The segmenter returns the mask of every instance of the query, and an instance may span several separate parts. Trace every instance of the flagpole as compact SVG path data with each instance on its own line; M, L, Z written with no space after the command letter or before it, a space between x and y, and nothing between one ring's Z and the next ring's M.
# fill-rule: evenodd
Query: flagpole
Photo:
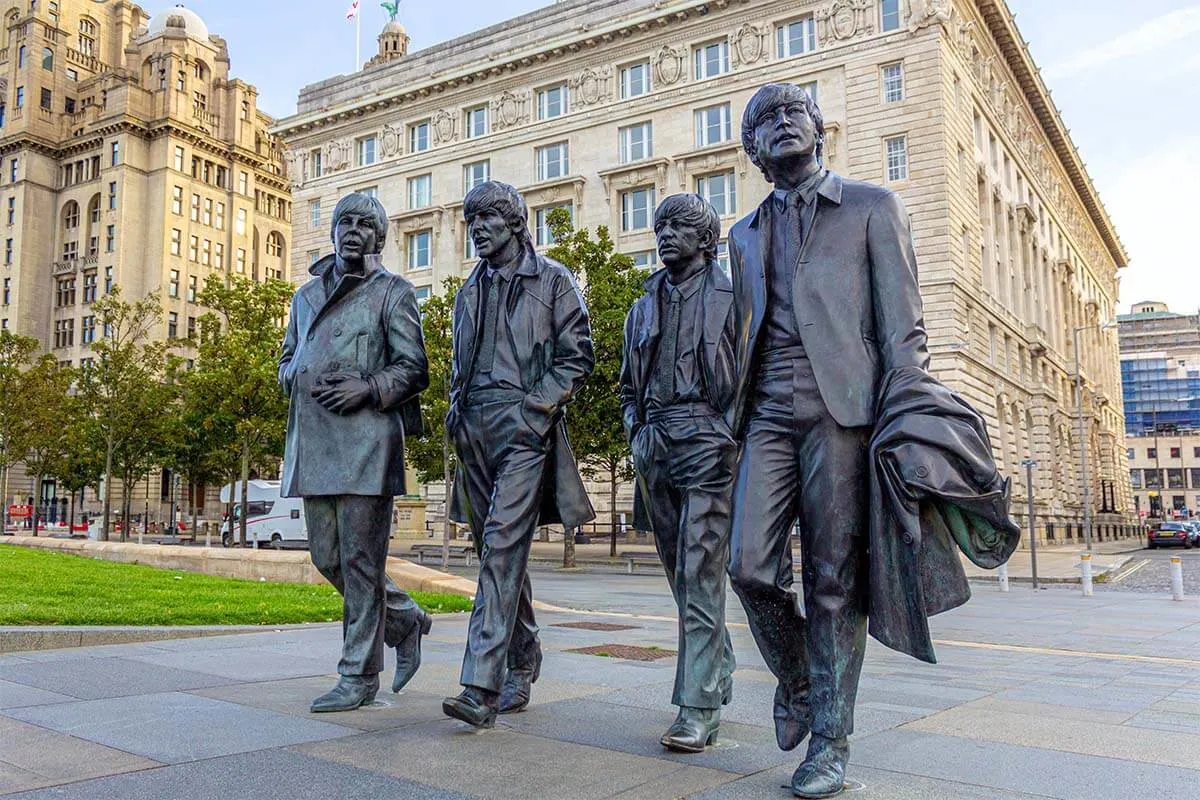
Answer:
M360 49L361 19L361 9L355 16L356 33L355 40L355 57L354 72L358 72L361 67Z

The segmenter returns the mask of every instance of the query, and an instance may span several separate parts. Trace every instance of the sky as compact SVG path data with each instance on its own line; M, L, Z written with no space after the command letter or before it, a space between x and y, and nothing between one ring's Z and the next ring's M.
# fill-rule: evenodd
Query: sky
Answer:
M1121 273L1120 308L1147 299L1164 300L1177 312L1200 309L1200 157L1200 1L1187 0L1008 0L1010 8L1131 259ZM301 86L354 70L354 25L344 18L351 0L192 0L186 4L228 42L234 75L258 87L260 108L278 117L292 115ZM546 0L402 0L399 16L412 38L411 49L421 49L549 4ZM362 60L376 51L375 37L388 16L377 0L362 0ZM151 15L172 4L139 1Z

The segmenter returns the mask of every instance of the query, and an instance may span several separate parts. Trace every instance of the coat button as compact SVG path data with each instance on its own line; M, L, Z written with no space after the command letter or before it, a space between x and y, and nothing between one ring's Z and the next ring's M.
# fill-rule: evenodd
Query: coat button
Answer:
M905 545L913 545L913 537L907 532L902 535L902 539Z
M307 372L307 366L302 366L299 371L302 375L303 374Z
M335 371L340 369L340 366L341 368L340 362L333 361L330 365L330 369Z
M311 342L314 338L314 333L310 333L306 336L306 340Z
M334 330L334 336L341 336L342 334L342 329L338 328Z
M921 465L916 468L916 475L922 478L927 477L929 473L928 467L924 465Z

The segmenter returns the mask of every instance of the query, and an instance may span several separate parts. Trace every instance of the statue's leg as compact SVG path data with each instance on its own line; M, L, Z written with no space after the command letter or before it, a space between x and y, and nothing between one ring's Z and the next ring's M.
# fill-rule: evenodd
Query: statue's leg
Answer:
M686 626L678 566L680 529L682 524L680 515L681 497L671 477L670 461L672 454L665 430L665 423L657 422L658 429L652 433L656 441L665 446L658 447L651 462L644 464L643 476L651 499L648 509L656 550L663 565L667 581L677 606L679 619L678 623L676 673L672 699L673 705L683 705L684 686L689 680L687 669L687 644L684 633Z
M303 498L305 522L308 533L310 557L315 567L340 593L344 594L341 566L337 522L337 505L335 496L312 496Z
M385 600L385 571L392 506L392 497L346 495L338 498L338 525L343 579L345 587L344 600L344 633L343 655L338 672L345 675L375 675L383 669Z

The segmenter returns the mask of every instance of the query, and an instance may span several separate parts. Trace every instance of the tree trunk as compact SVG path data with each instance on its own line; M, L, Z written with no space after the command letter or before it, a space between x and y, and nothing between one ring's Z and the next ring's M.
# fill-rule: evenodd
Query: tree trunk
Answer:
M9 465L5 463L2 468L3 471L2 488L3 495L2 500L2 506L0 506L0 535L6 531L9 521L8 517L9 497L8 489L9 473Z
M129 472L125 471L122 475L122 490L121 513L122 527L120 539L121 542L126 542L129 537L131 512L132 496L131 498L132 489Z
M197 540L198 533L197 492L198 486L196 481L189 475L189 494L190 498L189 505L189 511L192 521L192 537L193 545Z
M575 539L576 529L572 528L568 528L564 526L564 545L563 568L575 568Z
M70 508L68 520L68 536L72 538L74 531L75 507L75 491L71 489L70 496Z
M113 439L110 431L106 440L106 456L103 481L104 485L102 520L100 539L104 541L109 541L111 507L111 484L113 453Z
M237 478L235 472L231 472L229 479L230 490L225 512L226 517L229 527L231 544L233 537L233 511L235 503L234 488L235 490Z
M617 553L617 539L619 524L619 519L616 505L618 484L617 483L616 464L612 463L610 474L610 502L611 524L610 553L610 557L616 558Z
M247 523L249 467L250 447L248 438L244 438L242 444L241 473L241 487L240 496L241 512L239 522L239 541L242 548L247 547Z
M32 533L35 538L38 534L38 525L40 517L41 501L41 475L33 476L34 485L32 491L32 495L34 499L31 510L32 520Z
M443 520L443 536L442 563L443 569L448 568L449 554L449 545L451 534L451 523L449 514L451 495L450 450L448 433L443 429L443 473L445 498Z

